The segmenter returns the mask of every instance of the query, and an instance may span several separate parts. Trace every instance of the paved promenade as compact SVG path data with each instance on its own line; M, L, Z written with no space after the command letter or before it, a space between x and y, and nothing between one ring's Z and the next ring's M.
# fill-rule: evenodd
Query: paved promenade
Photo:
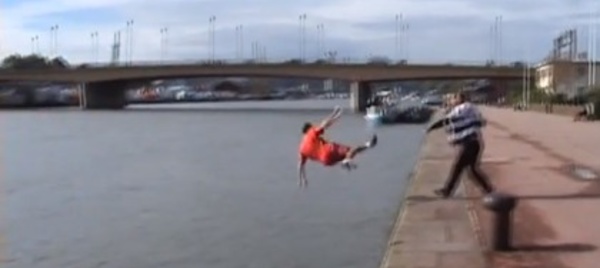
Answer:
M574 122L568 117L532 112L516 112L509 109L482 107L483 112L490 125L485 129L486 149L482 161L484 170L488 173L499 190L520 196L521 200L515 213L515 244L518 251L510 254L491 254L492 267L523 267L558 268L564 267L593 268L599 267L600 253L596 247L600 247L600 183L598 175L600 170L600 124L596 122ZM475 207L485 234L490 225L488 215L479 205ZM590 169L597 175L595 180L591 175L588 180L578 179L573 170L578 168ZM470 193L474 188L468 187Z
M487 267L481 248L476 238L466 205L469 203L459 199L443 200L433 197L432 191L440 186L444 181L452 160L453 150L446 142L443 131L431 133L427 138L422 149L419 162L416 166L410 186L407 190L406 198L389 241L389 246L381 266L383 268L482 268ZM458 195L462 195L463 191L462 187L458 190Z
M431 192L445 181L454 150L446 144L442 131L428 136L422 150L421 159L415 170L403 207L391 236L388 251L382 263L383 268L417 267L422 268L444 267L479 268L561 268L565 267L596 268L600 260L600 213L600 124L596 122L573 122L570 117L532 112L520 112L509 109L482 107L483 112L489 123L484 132L486 149L482 159L482 166L498 190L515 194L521 198L515 213L514 242L516 251L509 253L494 253L484 249L489 239L490 214L481 207L479 191L470 183L463 183L455 198L444 200L433 197ZM577 169L592 170L591 174L575 175Z

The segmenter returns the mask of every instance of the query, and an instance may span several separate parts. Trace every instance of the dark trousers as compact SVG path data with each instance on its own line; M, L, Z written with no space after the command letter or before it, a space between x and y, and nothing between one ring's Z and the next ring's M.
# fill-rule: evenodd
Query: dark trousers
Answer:
M474 138L457 145L460 147L458 155L454 163L449 177L442 191L447 195L452 194L459 180L461 175L465 169L468 169L471 178L485 193L489 193L493 191L493 187L491 185L487 176L480 171L479 166L480 155L482 151L482 146L480 141L478 138Z

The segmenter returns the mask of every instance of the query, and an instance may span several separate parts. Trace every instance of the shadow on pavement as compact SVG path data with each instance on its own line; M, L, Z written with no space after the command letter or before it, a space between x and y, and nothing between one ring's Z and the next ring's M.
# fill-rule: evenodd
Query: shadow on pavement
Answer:
M560 243L562 244L544 245L518 245L514 247L514 250L522 252L585 252L594 251L598 248L596 246L588 244L574 243Z
M573 193L575 194L554 195L526 195L517 197L520 199L537 200L551 200L572 199L591 199L600 198L600 194L593 194L577 193Z
M527 195L517 196L518 199L529 200L557 200L580 199L593 199L600 198L600 194L594 193L595 194L579 193L575 193L571 194L544 195ZM450 197L446 199L439 197L435 196L421 195L413 195L405 198L406 201L412 201L427 202L439 200L450 201L460 201L481 200L484 196L460 196Z
M404 199L407 201L417 201L421 202L440 201L462 201L475 200L479 200L483 197L481 196L468 197L460 196L445 198L435 196L417 195L412 195L414 196L409 196Z

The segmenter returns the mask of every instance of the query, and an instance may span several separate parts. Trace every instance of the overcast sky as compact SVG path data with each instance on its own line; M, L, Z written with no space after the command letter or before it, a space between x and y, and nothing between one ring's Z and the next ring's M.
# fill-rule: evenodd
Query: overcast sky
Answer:
M13 53L31 53L31 37L38 35L40 52L46 55L50 49L50 26L58 25L58 52L71 62L93 62L91 33L97 31L99 35L100 61L108 61L114 32L122 30L122 44L125 45L125 26L127 20L133 19L133 61L158 61L161 56L161 28L168 27L168 59L173 60L205 59L209 54L209 16L216 16L216 58L236 59L236 25L243 25L245 57L251 56L251 42L256 41L265 46L268 59L298 58L299 54L299 14L306 14L306 56L310 59L320 54L317 43L317 25L323 23L326 49L337 51L338 57L365 59L371 55L395 57L395 16L402 13L410 28L407 32L408 45L399 54L408 54L409 60L420 62L481 62L490 57L491 38L490 29L496 16L503 16L503 55L506 60L522 59L526 53L533 60L538 60L548 53L554 36L571 26L579 29L580 50L586 50L588 32L585 11L600 10L600 1L594 0L300 0L292 1L270 0L4 0L0 10L1 30L0 49L2 56Z

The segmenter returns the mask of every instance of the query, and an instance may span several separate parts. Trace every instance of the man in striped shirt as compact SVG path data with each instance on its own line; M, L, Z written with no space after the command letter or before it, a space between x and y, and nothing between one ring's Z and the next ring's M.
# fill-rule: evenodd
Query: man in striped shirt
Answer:
M427 130L427 132L446 126L449 142L453 145L458 147L459 151L452 168L448 179L443 188L435 190L436 195L446 198L452 194L464 169L468 169L472 178L485 193L489 193L493 192L493 188L485 174L483 174L479 168L479 162L482 149L481 129L485 124L485 122L476 106L467 101L465 93L458 93L450 101L451 108L444 117L431 125Z

